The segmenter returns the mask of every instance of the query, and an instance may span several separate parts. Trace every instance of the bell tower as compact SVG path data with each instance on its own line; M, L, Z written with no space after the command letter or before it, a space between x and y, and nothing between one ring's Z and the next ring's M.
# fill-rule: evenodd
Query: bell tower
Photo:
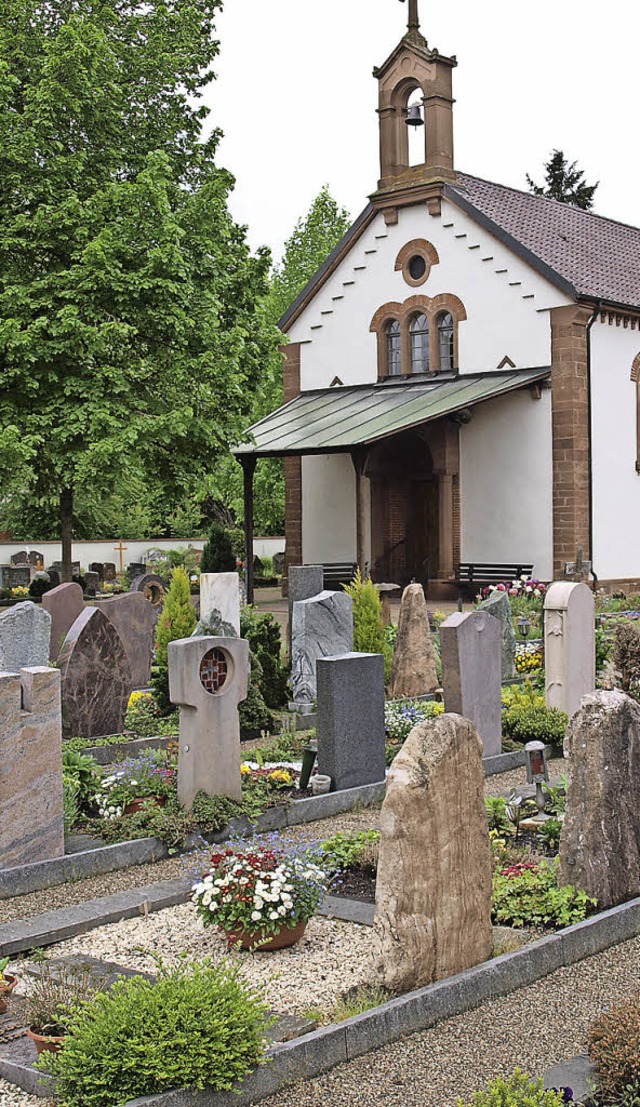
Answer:
M373 203L384 210L388 223L397 221L397 207L425 201L434 215L439 212L443 182L454 179L452 70L457 64L456 57L446 57L430 47L420 31L418 13L418 0L409 0L408 29L402 40L381 67L373 70L379 86L379 122L381 175L377 191L370 197ZM409 127L423 128L424 146L423 155L417 164L409 164Z

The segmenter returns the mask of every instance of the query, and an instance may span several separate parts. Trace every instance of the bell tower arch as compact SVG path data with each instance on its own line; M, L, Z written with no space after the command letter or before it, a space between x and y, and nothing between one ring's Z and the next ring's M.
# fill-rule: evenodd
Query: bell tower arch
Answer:
M373 69L379 88L380 178L377 191L371 198L374 203L384 208L428 198L434 183L454 179L452 72L457 63L456 58L441 55L437 49L431 49L419 28L417 0L409 0L408 29L400 43L381 67ZM418 164L410 165L408 131L413 126L424 131L424 154Z

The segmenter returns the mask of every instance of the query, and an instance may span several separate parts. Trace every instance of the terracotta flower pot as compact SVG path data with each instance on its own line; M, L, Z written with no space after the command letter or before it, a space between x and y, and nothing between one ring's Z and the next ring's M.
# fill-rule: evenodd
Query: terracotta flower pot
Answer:
M17 976L5 973L0 981L0 1014L6 1013L10 996L18 981Z
M284 925L274 934L267 934L262 939L259 932L250 933L240 926L234 928L226 933L229 948L237 946L243 950L254 949L261 951L273 951L289 947L295 944L303 937L307 924L307 920L302 920L292 926Z
M28 1028L26 1032L28 1037L34 1042L38 1055L48 1052L55 1053L59 1052L64 1044L65 1036L42 1035Z
M166 796L162 796L160 797L151 797L137 798L125 806L124 811L124 815L131 815L137 813L142 809L143 805L151 803L152 806L160 808L165 806L166 802Z

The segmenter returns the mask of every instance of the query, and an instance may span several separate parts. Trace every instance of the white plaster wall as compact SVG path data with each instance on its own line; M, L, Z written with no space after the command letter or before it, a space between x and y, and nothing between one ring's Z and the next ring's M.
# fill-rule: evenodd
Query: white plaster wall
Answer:
M125 568L131 562L140 562L144 560L148 551L155 549L166 551L190 546L197 549L203 549L206 539L185 539L123 540L123 545L128 548L123 552L123 561ZM100 541L74 541L72 545L72 560L80 562L81 568L86 570L89 564L96 562L113 562L119 569L120 557L117 549L118 539ZM0 543L0 564L9 564L11 555L26 550L35 550L43 554L46 566L61 559L61 545L59 541L33 541L29 543L21 542L8 542ZM256 537L253 544L254 554L260 557L271 556L285 550L285 537Z
M441 293L453 293L463 301L468 317L459 327L459 367L461 374L496 370L506 354L519 369L550 365L550 332L548 308L570 302L563 294L451 203L444 201L441 217L430 216L424 203L400 209L398 223L387 227L379 213L289 331L291 341L304 343L301 352L301 389L327 388L337 374L344 385L373 383L377 377L376 337L368 330L375 311L387 301L401 302L417 293L433 297ZM441 261L432 267L428 280L416 289L406 283L394 264L401 247L415 238L425 238L435 246Z
M533 400L528 389L503 396L474 408L472 421L461 429L460 442L462 549L461 561L466 562L508 562L513 560L534 563L534 575L543 580L552 580L553 564L551 393L545 389L540 400Z
M636 471L636 385L630 378L633 360L640 351L640 330L598 322L591 329L592 451L593 497L593 566L600 580L640 577L640 476Z
M308 564L346 561L355 562L357 556L355 471L349 454L332 454L307 456L302 459L302 506L303 562Z

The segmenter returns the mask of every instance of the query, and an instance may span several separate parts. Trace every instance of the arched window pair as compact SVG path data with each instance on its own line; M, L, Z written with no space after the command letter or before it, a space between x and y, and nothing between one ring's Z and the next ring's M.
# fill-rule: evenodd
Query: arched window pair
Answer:
M424 313L418 313L411 316L408 322L409 344L409 371L412 375L428 373L434 371L446 372L454 370L454 320L449 312L443 311L436 316L434 321L437 332L436 354L438 364L432 364L430 321ZM398 376L403 374L402 357L402 328L400 322L395 319L388 322L385 329L386 343L386 367L388 376Z

